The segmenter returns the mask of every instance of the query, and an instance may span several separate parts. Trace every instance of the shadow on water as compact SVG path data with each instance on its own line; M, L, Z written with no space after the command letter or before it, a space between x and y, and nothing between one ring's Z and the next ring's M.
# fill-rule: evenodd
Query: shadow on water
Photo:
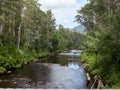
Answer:
M59 56L56 55L57 56L48 57L41 59L36 62L31 62L30 64L24 65L19 69L13 70L11 74L6 74L0 75L0 88L44 88L42 89L48 88L55 89L53 88L68 89L77 89L86 88L86 75L83 69L79 63L78 58L78 57Z

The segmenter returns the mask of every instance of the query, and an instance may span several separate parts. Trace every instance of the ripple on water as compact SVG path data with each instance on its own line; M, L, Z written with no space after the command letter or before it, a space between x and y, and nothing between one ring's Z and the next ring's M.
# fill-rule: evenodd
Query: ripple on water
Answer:
M57 88L62 89L81 89L86 88L86 76L85 72L77 60L73 61L71 56L71 58L64 57L60 56L62 57L55 57L55 60L52 58L52 61L49 62L51 63L44 62L46 63L44 63L34 62L26 65L19 69L14 70L11 74L4 75L0 76L0 87L3 88L3 87L8 88L8 87L11 88L34 88L53 89ZM9 81L3 82L4 80L4 78ZM11 81L15 81L13 82L11 84ZM54 60L54 63L52 63L50 62L53 62ZM50 60L51 60L51 59L47 59Z

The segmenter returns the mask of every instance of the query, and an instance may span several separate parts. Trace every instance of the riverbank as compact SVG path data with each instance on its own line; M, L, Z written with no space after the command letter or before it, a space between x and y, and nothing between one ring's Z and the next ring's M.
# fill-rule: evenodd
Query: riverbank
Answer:
M0 60L2 60L2 62L0 64L0 74L7 73L11 73L12 68L13 69L20 68L22 65L27 64L30 62L34 61L38 58L41 58L51 55L51 53L46 51L39 53L38 54L33 51L34 52L27 52L19 50L18 52L16 49L16 52L14 52L7 57L5 57L1 55L0 56Z
M50 89L48 88L55 89L86 89L86 78L85 73L78 60L74 60L72 61L68 59L74 59L74 57L65 56L61 56L53 55L51 57L47 57L39 59L36 61L31 62L28 64L24 64L21 68L12 70L12 72L8 74L6 73L2 74L0 77L0 88L33 88ZM75 58L78 59L79 59L79 57ZM40 61L44 60L43 61L43 62Z
M102 79L101 76L97 75L90 74L92 73L91 72L86 66L87 66L86 63L80 61L80 62L82 66L86 72L87 80L87 85L88 89L100 89L104 88L104 84Z

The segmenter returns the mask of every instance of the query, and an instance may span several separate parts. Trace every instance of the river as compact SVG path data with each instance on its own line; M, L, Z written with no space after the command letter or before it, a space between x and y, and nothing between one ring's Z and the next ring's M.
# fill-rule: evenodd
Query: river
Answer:
M1 74L0 77L0 88L32 88L49 89L57 89L55 88L62 89L84 89L88 88L86 86L87 81L86 80L86 74L84 70L80 64L78 60L79 60L79 57L72 57L68 56L56 55L57 56L48 57L41 59L35 62L32 62L28 64L22 66L21 68L12 70L12 72L8 74Z

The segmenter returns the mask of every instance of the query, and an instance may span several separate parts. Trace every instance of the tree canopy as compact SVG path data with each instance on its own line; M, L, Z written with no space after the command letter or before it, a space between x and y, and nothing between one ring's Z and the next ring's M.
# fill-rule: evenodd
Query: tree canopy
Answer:
M119 73L120 67L119 68L120 62L120 37L119 39L120 35L120 1L118 0L89 0L89 3L84 6L81 10L78 10L78 13L75 18L78 23L81 23L86 27L87 33L81 46L84 52L82 53L81 58L82 62L84 62L86 67L91 74L94 75L99 75L102 77L105 87L103 88L120 88L120 71Z
M59 51L71 49L75 47L77 48L79 47L79 43L73 44L72 40L76 40L80 41L80 34L78 33L74 33L70 31L62 26L60 26L57 30L56 28L56 24L55 22L56 20L51 10L43 11L41 10L41 6L38 2L37 0L0 0L0 52L0 73L12 68L19 68L21 65L31 61L32 59L33 61L35 57L37 57L51 53L57 52ZM77 35L76 36L76 37L73 36Z

